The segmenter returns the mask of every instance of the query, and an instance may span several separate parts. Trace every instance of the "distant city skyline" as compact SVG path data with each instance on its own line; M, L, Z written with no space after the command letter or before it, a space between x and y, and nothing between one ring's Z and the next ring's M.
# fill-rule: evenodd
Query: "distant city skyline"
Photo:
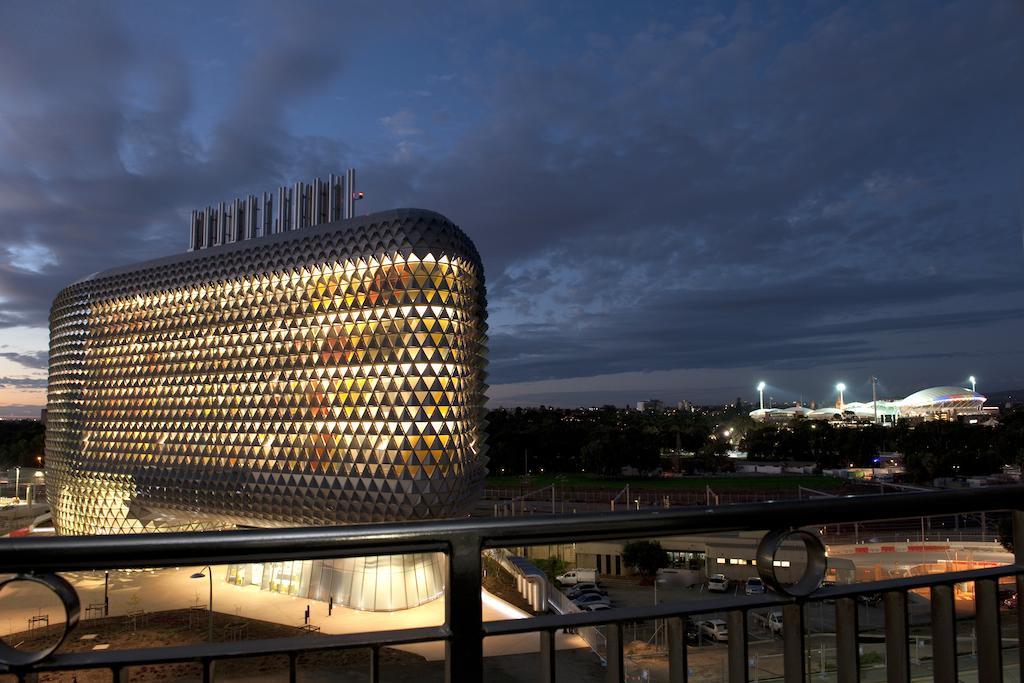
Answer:
M359 168L360 213L410 206L435 208L466 229L483 257L490 308L490 405L627 405L650 397L708 403L756 400L759 380L776 388L776 400L829 401L838 380L848 384L850 401L869 399L871 375L888 397L977 377L983 394L1024 387L1024 198L1023 12L1015 0L997 0L982 7L966 2L734 3L574 6L538 2L434 5L395 2L362 7L244 2L0 4L0 242L0 415L36 416L45 403L49 306L60 287L96 271L185 251L192 208L353 166Z
M507 407L538 405L569 408L608 404L623 407L650 399L662 400L667 408L674 408L681 400L697 405L716 405L732 403L738 398L746 403L756 405L759 399L756 381L747 386L735 385L728 386L672 385L673 373L639 373L650 382L645 393L643 389L598 390L585 388L577 392L560 392L556 382L544 382L504 385L491 392L490 407ZM773 381L767 381L764 393L766 407L772 400L776 405L796 402L821 406L834 404L839 396L834 386L842 379L822 382L820 377L808 372L804 380L788 373ZM946 385L971 388L967 375L960 382L945 376L918 384L905 382L895 383L879 380L877 394L879 399L898 399L925 388ZM871 375L862 377L846 374L844 401L871 401ZM619 381L627 384L639 378L627 376L588 378L582 381L598 387ZM997 394L1022 389L1018 386L987 387L978 383L978 391L983 394Z

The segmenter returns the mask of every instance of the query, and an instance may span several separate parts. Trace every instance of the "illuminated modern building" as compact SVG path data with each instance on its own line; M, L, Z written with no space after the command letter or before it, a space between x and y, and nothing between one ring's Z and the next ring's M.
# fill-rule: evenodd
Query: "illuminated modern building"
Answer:
M893 424L900 419L953 419L963 415L976 415L981 413L987 397L970 389L951 386L941 386L922 390L900 400L883 400L863 402L845 402L840 406L811 409L801 406L778 409L761 409L750 412L750 417L763 422L784 422L795 419L826 420L847 420L872 421L876 419L882 424Z
M481 492L485 474L484 415L486 324L484 279L478 252L464 233L438 213L407 208L355 218L349 201L342 210L343 183L333 178L282 192L277 221L270 221L271 203L250 200L192 215L191 252L95 274L60 291L52 308L46 456L49 503L60 534L106 534L253 526L264 527L337 524L453 517L467 514ZM397 609L430 600L444 588L440 565L433 554L340 561L276 563L262 567L233 567L229 579L370 609Z

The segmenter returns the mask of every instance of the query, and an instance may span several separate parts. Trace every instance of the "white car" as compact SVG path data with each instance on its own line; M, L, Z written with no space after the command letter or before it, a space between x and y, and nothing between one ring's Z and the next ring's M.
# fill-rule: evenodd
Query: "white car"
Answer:
M591 604L583 605L581 608L583 611L592 612L611 609L611 605L604 603L597 602Z
M717 642L726 642L728 639L728 631L726 621L719 619L714 619L701 622L700 627L701 632L707 637Z
M751 577L746 580L745 591L745 595L765 594L765 586L762 580L758 577Z
M776 610L765 614L754 614L754 619L765 629L774 635L781 635L783 630L783 615L781 611Z
M722 574L714 574L709 577L707 581L708 592L727 592L729 585L729 580Z

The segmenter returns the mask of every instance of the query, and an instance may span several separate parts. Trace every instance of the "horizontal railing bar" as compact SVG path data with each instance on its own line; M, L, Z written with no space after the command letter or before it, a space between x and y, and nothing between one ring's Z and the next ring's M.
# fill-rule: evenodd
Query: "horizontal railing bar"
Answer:
M62 571L120 569L125 568L160 568L212 564L254 563L296 559L320 559L430 552L449 552L450 544L438 538L444 534L423 532L410 535L389 537L394 533L378 528L374 534L359 534L354 527L309 527L275 530L246 530L100 536L64 536L29 538L0 539L0 572L23 572L50 573ZM385 528L397 525L371 525Z
M318 634L246 641L236 641L149 648L91 651L78 653L56 654L33 666L32 670L37 672L76 669L120 667L278 655L340 649L366 648L402 645L449 639L451 634L445 626L435 626L395 630L333 635ZM11 671L0 665L0 674Z
M660 604L656 606L618 607L596 612L581 612L561 615L547 614L528 618L490 621L483 624L485 636L492 636L525 633L541 630L550 630L675 617L684 617L736 610L756 610L793 604L796 599L775 594L731 596L713 599L691 600ZM858 583L821 589L804 600L808 603L867 594L909 590L1024 574L1024 567L1016 565L1004 565L999 567L885 580L867 583Z
M824 587L814 592L807 600L811 602L832 599L840 597L853 597L859 594L879 593L895 590L908 590L939 585L950 585L958 583L1012 576L1024 573L1024 565L1006 564L993 567L988 567L979 569L937 573L860 583L847 584Z
M740 609L756 609L773 607L791 603L793 599L756 595L730 597L717 600L698 600L638 607L619 607L593 612L580 612L560 615L556 614L545 614L527 618L487 621L482 625L486 637L551 629L555 630L570 627L580 627L703 614Z
M482 536L484 547L505 547L511 545L539 545L571 539L578 541L694 534L761 529L795 528L814 525L873 521L879 519L913 518L971 512L1009 510L1019 508L1024 486L1014 485L960 490L946 490L935 492L855 496L827 499L772 501L707 507L691 507L628 513L601 513L556 517L514 518L514 522L499 518L477 522L476 532Z
M683 508L631 513L605 513L526 519L473 519L320 527L108 536L0 538L0 572L50 572L83 569L129 568L260 562L291 558L315 559L448 550L452 536L477 536L486 547L690 534L778 528L890 519L902 514L915 517L1018 508L1024 486L1001 486L988 488L919 493L858 496L828 499L748 503L707 508Z

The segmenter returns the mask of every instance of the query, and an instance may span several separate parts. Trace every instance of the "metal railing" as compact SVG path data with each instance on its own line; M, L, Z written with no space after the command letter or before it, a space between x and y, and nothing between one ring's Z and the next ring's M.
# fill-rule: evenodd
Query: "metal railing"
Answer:
M752 611L772 607L782 609L784 681L804 681L806 661L804 607L809 603L834 600L836 681L852 683L860 678L857 595L881 593L883 597L886 681L910 680L910 636L907 607L909 590L930 588L934 681L957 681L955 584L975 582L978 681L1002 681L1003 657L999 615L999 578L1013 576L1018 590L1024 587L1024 518L1024 486L985 489L752 504L552 518L478 519L356 526L120 536L15 538L0 539L0 572L50 585L68 609L68 630L77 622L78 600L74 590L57 572L121 568L165 567L436 552L449 556L443 625L341 635L325 635L120 650L41 653L21 656L10 648L0 650L0 673L13 673L23 682L39 672L107 668L118 681L129 666L198 661L208 681L214 661L254 656L286 655L291 681L296 679L296 657L307 652L357 648L370 648L370 680L379 680L379 652L382 647L444 640L446 681L477 681L483 678L485 637L531 632L541 634L537 664L541 681L555 681L555 633L561 630L604 625L608 681L624 681L623 624L637 620L665 619L668 626L669 681L687 681L686 617L724 611L730 634L726 658L730 683L749 680L747 622ZM665 604L484 622L481 601L481 552L488 548L766 529L775 544L800 527L921 515L942 515L980 511L1013 511L1015 561L1005 566L822 588L810 579L772 594L683 601ZM772 562L758 561L758 570L769 584L773 583ZM1024 652L1019 639L1024 633L1024 618L1018 610L1017 658ZM774 551L762 541L759 559ZM803 539L813 561L813 540Z

